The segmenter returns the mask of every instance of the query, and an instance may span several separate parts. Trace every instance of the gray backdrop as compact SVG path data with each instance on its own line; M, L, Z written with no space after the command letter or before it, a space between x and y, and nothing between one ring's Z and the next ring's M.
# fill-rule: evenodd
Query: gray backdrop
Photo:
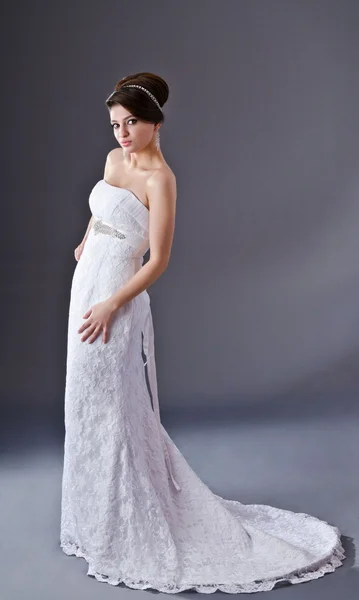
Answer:
M359 162L358 101L359 4L354 0L213 0L89 1L4 3L2 30L3 48L2 135L4 145L2 185L3 226L2 231L2 406L6 415L62 415L65 374L67 319L71 279L76 263L73 252L82 238L90 217L88 198L91 189L103 175L106 153L115 146L104 101L119 78L140 71L153 71L166 79L171 89L160 140L164 155L177 177L178 195L175 237L168 271L149 289L154 319L160 404L163 410L201 409L248 408L272 411L277 405L294 413L324 405L326 409L357 405L359 344Z

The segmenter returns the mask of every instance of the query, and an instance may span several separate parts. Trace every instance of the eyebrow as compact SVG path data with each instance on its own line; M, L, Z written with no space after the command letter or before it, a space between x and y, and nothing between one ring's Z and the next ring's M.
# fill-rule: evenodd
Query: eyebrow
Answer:
M133 117L133 115L129 115L122 120L125 120L130 117ZM118 121L116 120L112 120L109 122L113 123L117 122L118 124Z

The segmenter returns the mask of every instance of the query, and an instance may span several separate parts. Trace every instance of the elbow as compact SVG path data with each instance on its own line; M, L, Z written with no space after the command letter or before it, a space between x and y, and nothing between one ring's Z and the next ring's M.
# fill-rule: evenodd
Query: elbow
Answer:
M166 271L167 267L168 267L169 259L165 257L160 257L162 258L154 258L150 259L151 263L152 263L155 270L159 275Z

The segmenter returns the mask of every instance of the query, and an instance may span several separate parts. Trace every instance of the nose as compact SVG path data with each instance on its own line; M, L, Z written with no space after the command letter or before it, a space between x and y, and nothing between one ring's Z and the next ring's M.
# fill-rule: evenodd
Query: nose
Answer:
M120 137L124 139L124 138L128 136L128 132L125 126L120 126L122 127L117 127L116 130L117 134L121 136Z

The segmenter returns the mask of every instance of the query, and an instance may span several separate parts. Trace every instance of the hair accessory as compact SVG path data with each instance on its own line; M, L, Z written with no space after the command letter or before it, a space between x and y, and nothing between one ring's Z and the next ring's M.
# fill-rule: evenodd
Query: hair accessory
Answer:
M151 97L151 98L156 104L161 111L161 107L155 96L148 90L144 87L140 85L134 84L126 84L120 87L135 87L141 89Z
M109 100L113 94L117 92L121 89L125 87L134 87L138 88L142 90L150 96L153 101L154 101L158 108L162 111L162 109L159 103L154 95L148 90L144 87L140 85L134 84L124 84L126 85L122 85L118 90L113 91L107 100Z

